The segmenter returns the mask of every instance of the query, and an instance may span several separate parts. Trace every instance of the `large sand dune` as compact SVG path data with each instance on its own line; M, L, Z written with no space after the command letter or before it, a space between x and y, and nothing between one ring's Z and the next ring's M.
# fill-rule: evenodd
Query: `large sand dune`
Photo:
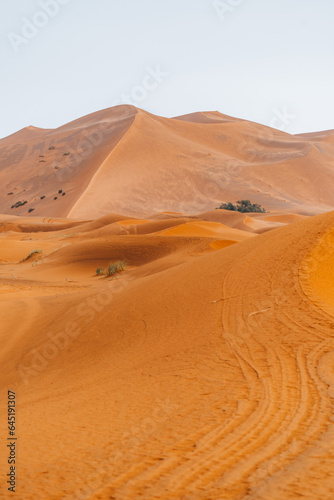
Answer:
M333 400L334 396L333 287L332 273L334 212L303 219L280 214L252 217L215 211L198 215L162 214L144 220L113 214L94 220L73 220L2 215L0 221L1 394L4 402L8 389L17 391L18 439L17 496L20 500L99 499L178 499L187 500L204 499L334 499L334 431ZM125 259L129 265L113 279L95 276L95 269L117 259ZM1 447L1 471L6 473L6 447ZM10 498L1 482L0 498ZM1 404L1 422L6 422L5 406Z
M174 119L158 117L130 106L119 106L86 116L55 130L46 130L28 127L0 141L0 212L7 214L81 218L96 218L113 212L134 216L151 216L158 212L165 211L193 214L214 210L222 201L234 201L245 198L261 204L271 211L276 210L312 215L333 209L332 185L334 180L333 160L334 150L334 131L295 136L247 121L226 116L217 112L195 113ZM13 209L18 202L26 203Z

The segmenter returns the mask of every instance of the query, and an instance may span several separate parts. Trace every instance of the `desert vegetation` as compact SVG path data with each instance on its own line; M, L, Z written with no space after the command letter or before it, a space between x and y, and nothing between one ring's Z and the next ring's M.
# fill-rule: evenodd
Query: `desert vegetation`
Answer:
M25 258L20 262L26 262L28 260L34 255L38 254L43 253L43 250L40 250L36 249L34 250L33 250L28 254L26 258Z
M24 201L19 201L15 203L15 204L11 206L11 209L16 208L18 208L25 205L26 203L27 205L27 201L26 200Z
M113 276L120 272L124 270L126 266L126 262L124 260L120 260L113 263L109 263L108 268L106 269L102 267L98 267L96 270L96 275L102 276L104 275L108 277Z
M106 274L105 269L102 267L98 267L96 270L96 275L100 275L98 276L104 275Z
M252 204L250 200L241 200L236 202L236 204L230 203L232 202L223 203L217 208L226 210L235 211L236 211L244 213L251 212L265 213L268 211L260 205L256 203Z

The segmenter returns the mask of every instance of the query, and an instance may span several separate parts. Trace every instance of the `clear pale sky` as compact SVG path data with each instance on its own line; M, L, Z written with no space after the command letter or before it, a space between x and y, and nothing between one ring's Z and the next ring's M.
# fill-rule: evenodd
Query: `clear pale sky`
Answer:
M334 0L17 0L5 1L0 2L0 30L1 46L0 138L29 125L45 128L54 128L86 114L121 103L131 103L150 112L169 117L197 111L214 110L279 128L290 133L334 129L334 28Z

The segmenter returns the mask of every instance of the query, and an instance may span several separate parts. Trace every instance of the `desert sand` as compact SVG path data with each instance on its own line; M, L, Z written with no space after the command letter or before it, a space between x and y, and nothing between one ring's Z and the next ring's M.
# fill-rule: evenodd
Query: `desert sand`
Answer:
M196 113L173 119L158 117L131 106L119 106L94 113L54 130L46 130L29 127L0 140L0 212L23 216L30 213L36 216L66 217L84 219L91 219L114 213L147 218L157 213L169 211L193 215L215 209L223 201L234 201L245 198L256 201L271 211L282 211L305 215L312 215L331 210L333 206L332 188L334 177L332 162L334 151L334 131L296 136L251 122L230 117L217 113ZM23 206L12 208L17 202L26 202Z
M331 192L333 132L295 136L216 113L197 113L173 119L156 117L131 107L121 107L93 114L54 131L29 128L0 141L1 158L0 273L1 345L1 423L7 421L7 390L15 391L17 400L17 497L21 500L100 499L135 500L334 499L334 344L333 335L334 297L334 212ZM253 214L214 209L222 202L246 198L264 205L271 212ZM96 145L73 166L65 163L88 132L96 137ZM118 260L126 261L126 268L113 276L97 275L96 270ZM7 473L8 449L0 447L1 478ZM13 497L3 479L0 483L0 499ZM26 199L27 204L11 210L11 203ZM4 441L8 436L4 423L1 430ZM240 150L238 142L250 148Z

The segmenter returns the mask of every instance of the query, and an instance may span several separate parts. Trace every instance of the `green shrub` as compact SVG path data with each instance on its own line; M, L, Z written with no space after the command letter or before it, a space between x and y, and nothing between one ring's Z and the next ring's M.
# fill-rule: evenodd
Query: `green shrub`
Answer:
M15 208L19 208L19 207L23 206L28 203L26 200L24 201L19 201L15 203L15 204L11 206L11 209Z
M22 262L24 262L28 260L34 255L39 253L43 253L43 250L39 250L35 249L36 250L31 251L26 258L21 261Z
M43 250L38 250L36 249L32 251L28 254L27 258L29 258L33 255L39 253L43 253Z
M120 272L124 270L126 266L126 262L124 261L117 261L113 263L109 263L108 267L106 270L102 267L98 267L96 270L96 275L103 276L101 275L109 276L113 276Z
M248 200L238 200L236 205L230 202L226 203L222 203L219 207L219 209L223 209L233 211L237 211L243 213L255 212L260 213L265 213L268 211L267 210L257 203L253 204Z
M123 271L125 269L126 265L125 261L118 261L114 263L110 263L107 269L106 275L109 276L113 276L119 272Z

